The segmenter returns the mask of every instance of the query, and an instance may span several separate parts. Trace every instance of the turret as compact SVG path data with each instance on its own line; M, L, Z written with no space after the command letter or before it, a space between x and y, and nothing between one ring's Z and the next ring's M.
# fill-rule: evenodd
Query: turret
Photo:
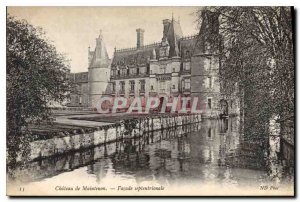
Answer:
M89 106L92 107L96 107L98 101L101 97L105 95L106 89L108 86L109 79L110 75L110 67L109 69L110 61L104 42L102 34L102 33L101 29L98 38L96 38L96 46L94 51L92 52L88 51L91 53L91 59L89 63L89 70L88 68L89 76Z

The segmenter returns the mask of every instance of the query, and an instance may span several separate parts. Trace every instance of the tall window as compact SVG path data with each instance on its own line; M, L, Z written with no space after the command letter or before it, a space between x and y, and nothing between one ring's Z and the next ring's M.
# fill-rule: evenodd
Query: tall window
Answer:
M190 89L190 79L185 79L185 83L184 81L185 87L184 85L185 89Z
M159 82L160 87L160 91L163 92L165 92L165 81L164 80Z
M135 75L135 70L137 69L133 68L130 68L130 73L131 75Z
M210 76L209 75L208 80L209 88L212 88L212 77Z
M190 51L188 49L185 53L186 58L187 57L190 57Z
M184 63L184 69L185 71L189 71L190 69L190 63L188 62L186 63Z
M112 84L112 91L115 92L116 88L116 83L114 81Z
M133 92L134 90L135 82L134 81L130 81L130 91Z
M204 64L204 69L210 71L212 67L211 68L212 64L212 58L211 57L207 57Z
M145 92L145 80L140 80L140 86L141 84L140 88L141 92Z
M166 69L166 67L164 66L160 66L160 73L163 74L165 73Z
M209 128L208 131L208 136L210 139L211 135L211 128Z
M208 107L208 109L211 109L212 107L212 99L210 98L208 98L208 103L207 101Z
M121 91L124 92L125 90L125 82L123 80L121 83Z

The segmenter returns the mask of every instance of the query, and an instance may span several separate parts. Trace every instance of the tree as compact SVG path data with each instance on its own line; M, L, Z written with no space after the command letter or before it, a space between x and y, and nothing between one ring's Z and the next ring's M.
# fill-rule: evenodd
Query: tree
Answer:
M294 56L292 16L292 8L288 7L207 7L198 11L199 15L199 22L201 22L201 15L204 13L211 13L218 15L219 23L219 33L223 43L221 54L222 66L220 72L220 76L225 82L225 84L230 90L237 82L239 86L242 110L245 120L245 131L251 135L259 138L268 133L269 120L274 115L278 116L283 130L285 125L289 125L288 127L294 128L294 86ZM208 37L212 44L219 39ZM293 124L285 124L288 122Z
M23 20L18 20L8 14L6 27L7 31L7 45L6 49L7 59L6 75L7 89L7 144L9 160L15 160L16 154L24 145L27 140L23 138L30 132L27 130L29 124L36 124L42 121L49 120L51 112L48 106L50 101L61 102L65 100L68 94L70 87L70 83L68 79L69 70L67 61L62 55L58 53L53 45L49 42L41 28L37 28L29 24Z

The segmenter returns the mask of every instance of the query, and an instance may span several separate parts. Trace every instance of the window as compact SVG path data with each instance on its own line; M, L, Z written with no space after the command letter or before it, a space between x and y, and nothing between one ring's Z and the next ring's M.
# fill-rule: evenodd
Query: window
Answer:
M117 84L113 82L112 85L112 91L115 92L116 85Z
M121 91L124 92L125 90L125 82L123 80L121 83Z
M209 88L212 88L212 77L210 76L209 75L208 80Z
M159 82L160 92L165 92L165 81L161 81Z
M211 44L208 42L206 42L205 45L205 47L207 51L211 50Z
M175 89L175 85L174 84L172 88Z
M120 75L120 70L117 70L117 74Z
M186 58L187 57L190 57L190 52L187 50L185 53Z
M208 103L207 101L208 107L208 109L211 109L212 107L212 99L210 98L208 98Z
M185 85L184 88L186 89L190 89L190 79L185 79L184 82L185 80L184 85Z
M140 71L139 72L139 68L136 69L136 74L139 75Z
M75 103L79 103L79 96L76 96L75 99Z
M133 92L134 90L135 82L134 81L130 81L130 91Z
M79 100L79 105L83 104L82 103L82 97L80 95Z
M130 73L131 75L135 75L135 68L130 68ZM129 70L129 69L128 68L128 70Z
M142 67L140 70L141 73L144 74L149 73L149 68L147 67Z
M211 57L207 57L205 60L204 65L204 69L207 70L211 70L212 61Z
M140 87L141 92L145 92L145 80L141 80L140 83L141 86Z
M208 136L210 139L211 135L211 128L209 128L208 131Z
M154 90L154 88L152 84L151 86L151 90Z
M165 73L166 68L164 66L160 66L160 73L163 74Z
M190 69L190 63L188 62L189 63L184 63L184 69L185 71L189 71Z

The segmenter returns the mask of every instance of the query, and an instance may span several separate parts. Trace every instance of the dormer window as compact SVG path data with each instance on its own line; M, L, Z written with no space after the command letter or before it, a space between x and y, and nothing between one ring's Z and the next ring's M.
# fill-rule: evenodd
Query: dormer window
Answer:
M185 53L185 57L190 57L190 51L188 49Z

